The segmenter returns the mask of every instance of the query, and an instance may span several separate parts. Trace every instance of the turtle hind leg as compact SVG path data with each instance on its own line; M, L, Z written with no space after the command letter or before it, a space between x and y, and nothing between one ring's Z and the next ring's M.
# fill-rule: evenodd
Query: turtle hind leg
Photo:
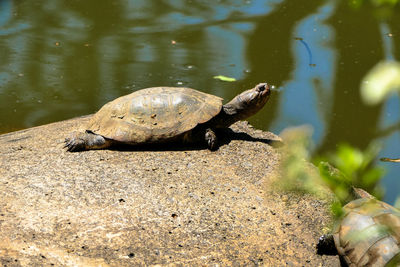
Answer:
M316 245L317 250L317 254L322 255L338 255L338 253L335 245L334 238L332 234L328 234L326 235L322 235L319 239L317 246Z
M214 150L216 150L218 146L218 139L215 133L212 129L208 128L205 132L205 140L207 143L208 148L213 151Z
M72 133L71 136L65 139L65 143L64 147L68 149L66 150L70 152L75 152L94 149L100 149L109 147L111 145L111 141L107 139L100 135L94 134L93 132L89 131L85 131L84 133L76 132Z

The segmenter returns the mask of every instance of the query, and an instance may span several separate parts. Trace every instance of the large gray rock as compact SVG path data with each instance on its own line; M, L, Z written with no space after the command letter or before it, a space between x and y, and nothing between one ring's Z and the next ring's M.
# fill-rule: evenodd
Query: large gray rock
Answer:
M64 137L87 121L87 117L66 121L6 134L0 136L1 155L0 168L0 263L7 266L124 266L166 264L189 265L254 265L263 264L271 266L291 265L334 266L338 264L336 257L323 257L315 255L315 245L321 230L330 223L327 204L308 195L293 195L271 190L271 181L277 178L280 156L273 144L278 137L270 133L254 129L246 123L240 122L232 126L233 132L229 133L224 145L216 153L205 149L173 150L173 146L163 151L162 147L133 149L90 151L75 153L64 152L63 146Z

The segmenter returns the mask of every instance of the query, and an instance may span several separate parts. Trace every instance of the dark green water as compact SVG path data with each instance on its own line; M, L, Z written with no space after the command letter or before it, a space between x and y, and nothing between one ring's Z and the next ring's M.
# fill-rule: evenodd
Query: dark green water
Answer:
M188 86L229 99L241 91L252 87L257 83L266 81L278 87L267 107L250 120L256 127L277 133L289 126L308 124L313 126L316 152L321 153L332 150L342 141L364 149L372 140L380 140L384 145L380 156L400 156L399 115L399 97L394 96L381 105L367 106L360 100L359 91L361 78L379 61L389 57L400 60L400 22L399 9L392 10L392 14L380 14L376 8L366 5L357 10L350 8L345 1L295 1L291 0L203 1L178 0L162 1L139 0L31 1L0 0L0 132L7 132L92 113L110 100L138 89L155 86ZM400 189L400 180L397 176L400 170L400 164L378 163L387 167L388 172L383 182L387 191L386 200L392 203ZM215 80L214 75L234 76L238 81L232 83Z

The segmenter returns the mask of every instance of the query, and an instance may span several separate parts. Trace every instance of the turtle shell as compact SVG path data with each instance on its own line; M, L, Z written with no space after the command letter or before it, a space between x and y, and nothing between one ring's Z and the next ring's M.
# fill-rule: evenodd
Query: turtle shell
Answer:
M374 198L361 198L353 201L344 206L344 216L340 224L337 228L333 235L338 254L342 256L349 266L386 266L400 266L400 211L389 204L380 201Z
M154 87L140 90L125 96L120 97L104 105L92 118L88 124L87 129L95 133L116 141L133 144L159 142L173 138L191 130L197 125L208 121L219 113L222 107L222 98L208 94L189 88L163 87Z

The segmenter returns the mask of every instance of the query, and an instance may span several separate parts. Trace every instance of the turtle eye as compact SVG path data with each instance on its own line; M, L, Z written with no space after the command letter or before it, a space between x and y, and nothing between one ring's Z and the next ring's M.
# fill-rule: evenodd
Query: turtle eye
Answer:
M263 91L266 89L267 84L265 83L263 84L259 84L257 87L258 90L262 92Z

